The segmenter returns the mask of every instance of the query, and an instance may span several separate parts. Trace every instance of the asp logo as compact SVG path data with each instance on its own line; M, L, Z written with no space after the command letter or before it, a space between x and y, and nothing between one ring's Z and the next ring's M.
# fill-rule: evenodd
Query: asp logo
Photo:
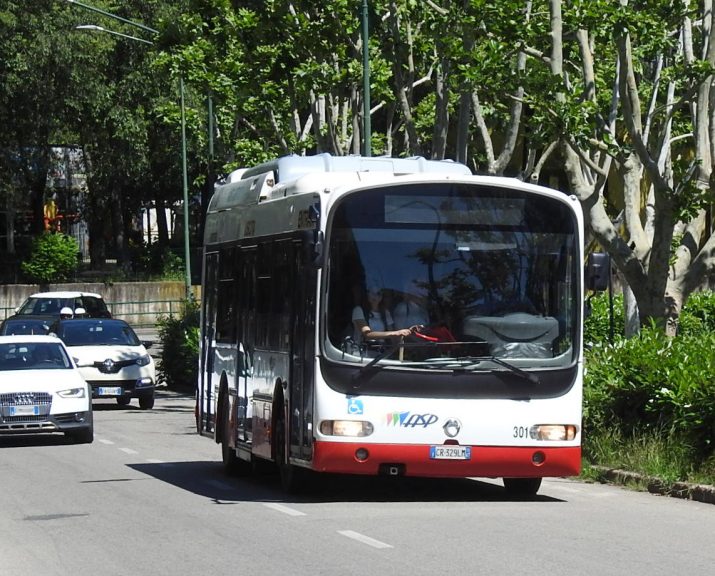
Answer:
M425 428L437 422L438 416L431 414L414 414L408 411L406 412L394 412L388 413L386 422L388 426L392 426L409 427L413 428L417 427L421 427Z

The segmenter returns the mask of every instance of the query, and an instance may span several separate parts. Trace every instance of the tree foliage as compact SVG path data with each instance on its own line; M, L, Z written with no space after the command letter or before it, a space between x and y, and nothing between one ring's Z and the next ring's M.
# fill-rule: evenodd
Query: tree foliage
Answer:
M711 217L715 121L712 106L715 41L711 0L424 0L370 0L370 135L374 154L458 159L481 173L509 175L558 187L580 198L592 238L610 253L631 291L625 301L646 326L652 318L673 334L684 302L715 266ZM101 246L114 245L121 261L128 262L139 206L171 207L181 196L179 79L185 82L190 195L205 207L216 175L282 154L328 152L337 155L357 153L365 139L363 119L361 2L341 0L318 3L301 0L211 0L93 1L101 8L157 29L152 46L104 34L71 31L74 26L92 21L126 34L146 37L145 31L88 13L70 4L41 0L30 3L8 2L0 10L0 46L10 57L0 62L4 169L16 191L31 190L40 199L45 180L41 155L49 142L72 141L84 149L89 191L82 211L90 223L95 260L102 261ZM212 103L212 133L206 105ZM168 224L159 223L164 242Z

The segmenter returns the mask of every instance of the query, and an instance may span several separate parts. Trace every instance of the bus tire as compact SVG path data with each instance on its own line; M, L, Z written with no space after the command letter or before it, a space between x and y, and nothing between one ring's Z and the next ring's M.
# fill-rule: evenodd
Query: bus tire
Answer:
M505 478L503 480L504 487L508 495L516 497L531 497L536 495L542 483L542 478Z
M285 492L289 494L298 494L304 491L307 471L297 467L289 463L286 451L286 438L287 433L285 419L282 408L276 418L276 464L278 468L282 487Z
M224 397L221 403L221 445L222 461L224 470L227 474L232 476L245 475L250 472L250 465L237 456L234 448L230 446L229 437L230 433L229 404L228 399Z

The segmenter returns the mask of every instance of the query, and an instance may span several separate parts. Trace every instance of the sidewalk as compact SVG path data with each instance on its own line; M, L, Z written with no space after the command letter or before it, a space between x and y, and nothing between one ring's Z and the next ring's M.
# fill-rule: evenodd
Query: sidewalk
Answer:
M631 486L644 489L651 493L660 495L692 500L704 503L715 504L715 486L677 482L670 484L658 478L647 476L632 472L610 468L603 466L592 465L589 467L597 473L598 481L605 483L611 483L624 486Z

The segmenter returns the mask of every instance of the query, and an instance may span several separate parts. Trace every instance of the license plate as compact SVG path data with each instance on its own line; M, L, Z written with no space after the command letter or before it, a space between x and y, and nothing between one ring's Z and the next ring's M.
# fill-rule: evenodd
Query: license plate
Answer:
M100 387L96 390L99 396L118 396L122 395L122 387Z
M463 460L471 460L471 446L442 445L430 447L430 459Z
M35 405L24 405L22 406L10 407L10 416L24 416L31 415L36 416L40 414L39 406Z

